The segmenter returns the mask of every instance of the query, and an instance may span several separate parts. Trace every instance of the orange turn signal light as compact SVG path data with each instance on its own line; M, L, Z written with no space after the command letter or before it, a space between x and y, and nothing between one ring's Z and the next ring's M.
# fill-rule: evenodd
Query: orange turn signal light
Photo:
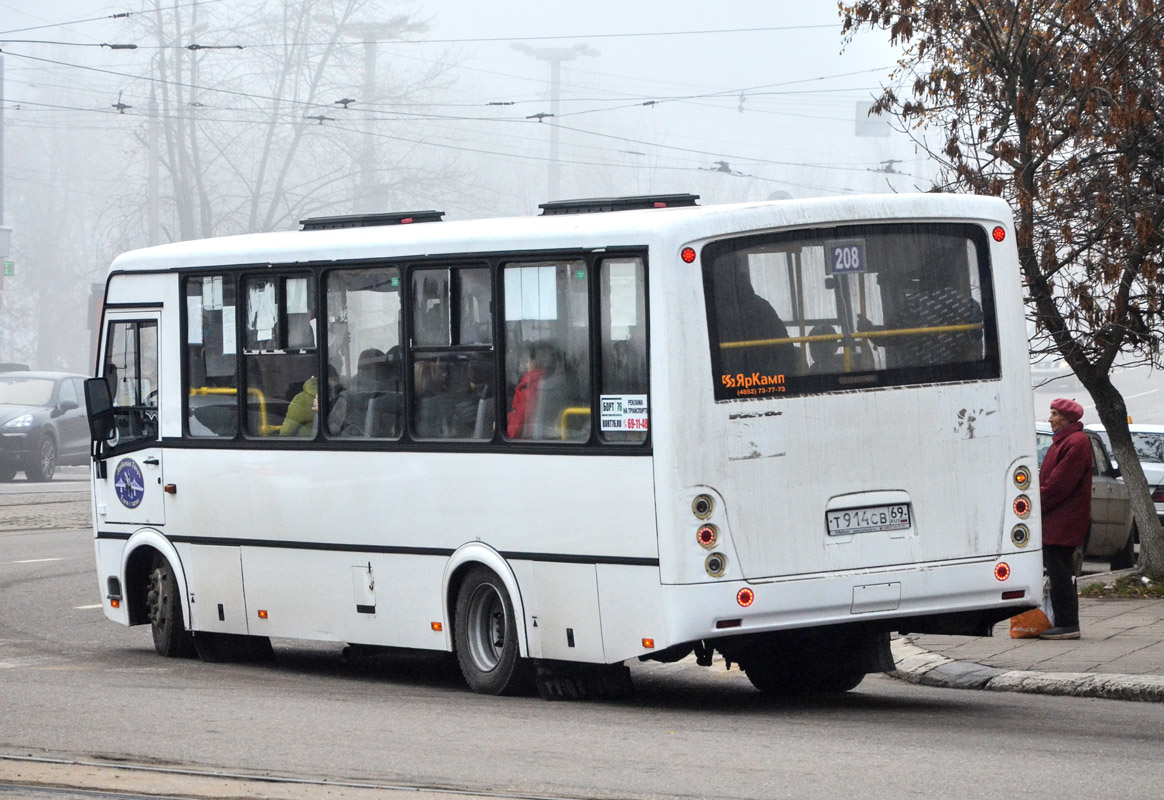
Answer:
M443 623L436 621L430 622L431 628L435 632L443 632Z
M653 649L655 646L655 640L652 638L644 638L641 640L643 648L649 649Z
M994 574L997 580L1001 581L1005 581L1010 577L1011 571L1009 565L1005 562L999 562L994 569Z
M110 604L112 608L119 608L121 603L120 599L110 599Z
M269 615L267 610L261 609L257 611L259 619L268 619Z

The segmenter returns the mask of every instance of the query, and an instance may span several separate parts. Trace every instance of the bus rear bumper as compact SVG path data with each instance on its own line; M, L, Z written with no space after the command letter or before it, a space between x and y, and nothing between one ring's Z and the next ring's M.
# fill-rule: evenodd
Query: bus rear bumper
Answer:
M857 624L871 631L944 633L968 635L989 635L991 625L1041 603L1043 582L1041 550L1004 556L755 581L737 581L709 584L663 586L670 646L729 636Z

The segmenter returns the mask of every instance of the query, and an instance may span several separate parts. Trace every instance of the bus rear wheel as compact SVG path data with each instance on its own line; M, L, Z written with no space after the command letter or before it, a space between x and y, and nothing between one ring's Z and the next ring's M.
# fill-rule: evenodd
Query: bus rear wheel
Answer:
M194 654L193 638L184 626L178 585L171 564L158 553L154 558L149 575L146 603L155 650L160 655L167 657L188 657Z
M495 573L485 567L477 566L470 569L459 589L456 604L454 628L454 642L460 669L471 690L481 694L503 695L528 691L533 677L532 663L520 657L516 618L512 603L503 582Z

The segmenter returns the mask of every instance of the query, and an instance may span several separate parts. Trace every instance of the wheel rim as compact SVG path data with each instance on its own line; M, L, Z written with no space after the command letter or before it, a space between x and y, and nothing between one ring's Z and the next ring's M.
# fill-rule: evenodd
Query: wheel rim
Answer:
M498 590L493 585L485 583L476 588L471 597L468 606L468 638L469 652L475 666L483 672L489 672L496 668L501 659L505 646L507 631L507 623L504 602Z
M45 477L51 477L54 471L55 461L55 447L51 439L46 438L42 443L40 451L40 472Z

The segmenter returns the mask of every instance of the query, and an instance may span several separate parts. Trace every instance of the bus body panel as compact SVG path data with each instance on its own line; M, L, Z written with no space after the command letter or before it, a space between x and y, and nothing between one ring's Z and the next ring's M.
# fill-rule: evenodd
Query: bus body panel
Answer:
M678 324L707 307L698 259L689 265L675 256L685 245L700 251L703 241L681 241L652 251L653 265L670 276L665 288L653 283L653 317L652 352L668 354L652 361L654 441L657 477L662 580L667 584L710 581L704 563L709 552L696 544L695 534L701 522L690 513L696 494L712 490L722 501L708 521L719 526L719 550L728 558L724 579L760 580L773 577L939 561L1014 552L1007 533L1016 521L1010 507L1018 491L1011 481L1016 456L1037 473L1026 348L1001 347L1001 379L714 402L707 323ZM889 491L911 506L913 523L905 530L828 536L825 511L874 506ZM1012 324L1022 312L1017 260L1012 242L990 246L994 300L1004 342L1023 332ZM998 225L1010 230L1009 208L990 200L981 206L1000 215L977 220L988 231ZM910 221L950 221L940 202L930 208L912 207ZM1040 547L1036 490L1027 488L1037 506L1025 523L1033 531L1028 549Z

